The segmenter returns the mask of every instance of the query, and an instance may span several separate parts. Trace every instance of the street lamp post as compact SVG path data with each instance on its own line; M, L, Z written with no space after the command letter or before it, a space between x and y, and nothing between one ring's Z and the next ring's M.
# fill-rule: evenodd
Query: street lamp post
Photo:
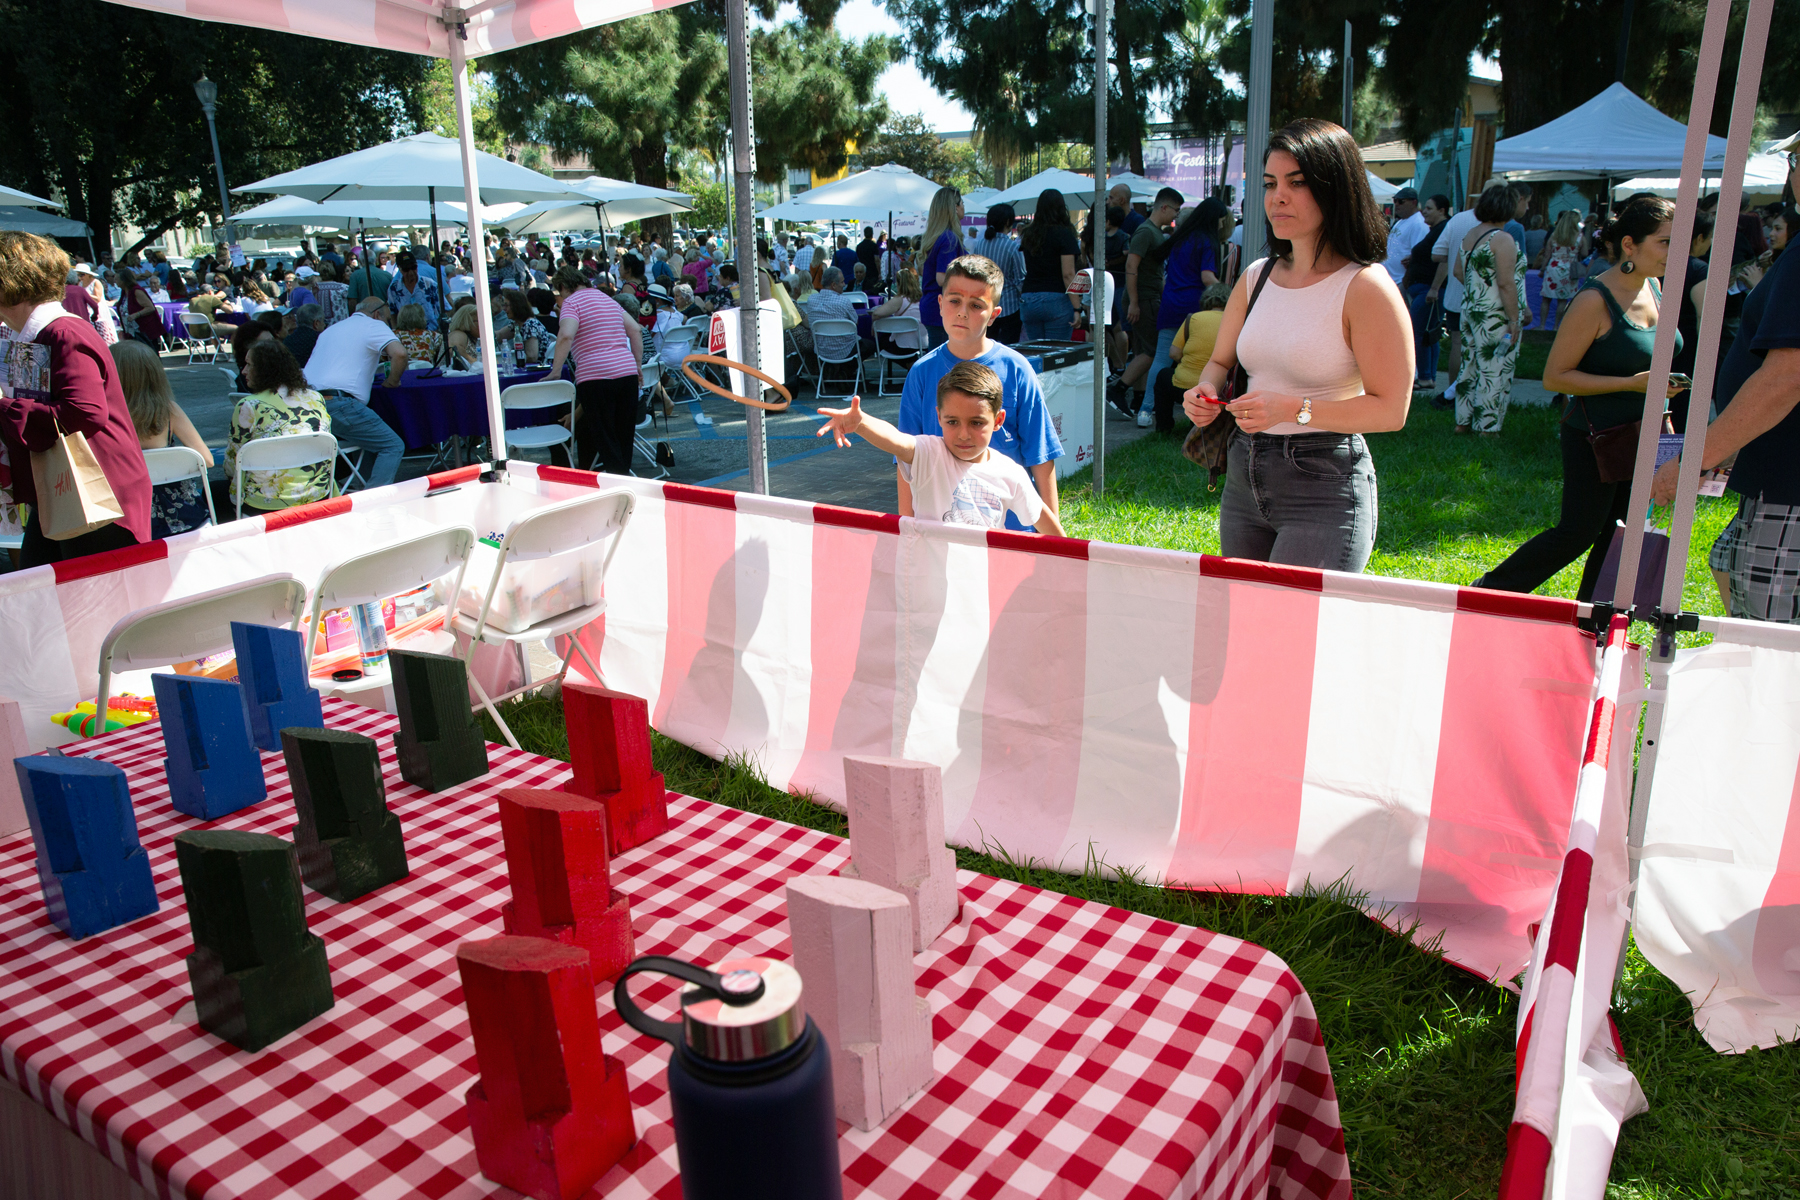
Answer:
M194 86L195 93L203 109L209 130L222 208L222 228L226 242L235 241L225 173L223 168L214 118L218 87L203 74Z

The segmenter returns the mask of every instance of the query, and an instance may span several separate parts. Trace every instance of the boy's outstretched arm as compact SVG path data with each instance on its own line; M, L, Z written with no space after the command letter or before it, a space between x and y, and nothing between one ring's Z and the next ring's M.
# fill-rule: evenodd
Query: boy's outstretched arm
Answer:
M831 433L840 447L849 447L851 434L859 434L877 449L893 454L901 461L909 464L913 461L916 444L915 436L902 432L890 423L863 413L860 404L860 396L851 396L848 409L820 408L820 413L830 418L817 432L816 437Z
M1060 537L1067 536L1056 512L1049 506L1045 505L1034 525L1037 532Z

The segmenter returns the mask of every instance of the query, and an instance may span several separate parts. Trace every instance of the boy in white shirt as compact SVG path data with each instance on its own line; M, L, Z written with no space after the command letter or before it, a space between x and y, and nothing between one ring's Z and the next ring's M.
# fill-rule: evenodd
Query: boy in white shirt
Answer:
M910 487L915 514L948 523L1001 529L1009 511L1025 526L1037 525L1054 536L1065 536L1056 513L1042 502L1029 476L1016 461L989 448L990 440L1005 420L1002 382L994 371L978 362L960 362L944 375L937 387L936 409L943 436L905 434L891 424L862 412L859 397L852 396L849 409L820 409L829 420L817 434L832 433L839 446L848 447L850 434L859 433L872 445L897 457L901 474Z

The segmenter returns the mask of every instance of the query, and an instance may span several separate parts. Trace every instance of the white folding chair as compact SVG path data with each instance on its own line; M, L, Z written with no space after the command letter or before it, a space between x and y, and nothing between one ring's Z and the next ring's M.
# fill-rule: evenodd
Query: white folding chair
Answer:
M611 538L599 571L602 585L636 501L630 491L609 490L527 512L510 524L500 548L478 617L473 618L453 609L454 632L470 637L466 660L472 663L476 644L515 645L524 669L525 685L490 698L471 670L469 677L473 688L513 749L520 748L516 738L499 713L496 704L546 684L548 679L532 682L523 645L569 635L573 652L580 655L597 681L601 673L574 635L606 610L605 599L534 624L518 633L490 628L488 618L509 562L537 560L575 551ZM572 656L565 656L554 679L559 686L569 667Z
M844 398L860 394L862 383L862 356L857 322L845 319L821 319L812 322L815 354L820 368L814 394L819 398ZM839 365L852 364L854 368L850 390L840 395L836 393L827 394L826 387L833 382L825 368L829 365ZM848 336L851 340L850 356L845 358L828 358L819 348L821 340L828 338Z
M661 352L676 350L683 356L699 352L697 348L699 335L691 323L673 329L663 334ZM702 398L703 393L684 372L677 371L676 376L683 388L687 399L698 400Z
M252 440L239 447L232 486L237 517L241 519L244 475L252 471L270 471L291 469L323 463L334 463L338 456L339 446L332 434L321 432L308 432Z
M884 397L903 394L904 378L911 365L925 352L919 349L907 350L898 349L892 350L880 346L881 334L889 334L890 344L897 335L913 334L920 343L926 340L924 326L917 316L909 314L874 318L872 322L873 329L877 335L878 353L881 360L878 395ZM901 386L892 391L888 389L889 363L905 364L901 376Z
M305 659L310 668L322 615L327 611L387 599L436 580L454 571L456 576L445 610L453 612L468 558L476 539L475 531L467 525L443 528L405 541L364 552L331 565L322 572L307 617Z
M560 404L574 405L575 384L566 380L547 380L508 386L501 391L502 409L541 409ZM542 449L572 443L573 435L570 427L554 423L504 431L507 447L523 450Z
M272 575L140 609L121 617L102 641L98 666L99 680L96 713L106 713L113 672L166 666L195 659L231 647L231 621L293 626L304 613L306 587L292 575Z
M217 327L203 314L195 312L184 312L179 315L185 331L189 357L187 365L194 365L197 345L210 342L208 362L216 365L218 354L221 348Z
M193 478L199 478L211 522L217 524L216 512L209 483L209 469L200 453L190 447L178 445L143 451L152 486L173 483Z
M869 303L869 296L865 291L857 290L848 290L843 293L844 298L851 301L854 304L860 307L867 307Z
M640 387L640 400L645 404L646 416L637 425L638 430L654 429L659 408L656 396L657 388L663 376L663 365L660 358L652 357L640 365L641 382Z

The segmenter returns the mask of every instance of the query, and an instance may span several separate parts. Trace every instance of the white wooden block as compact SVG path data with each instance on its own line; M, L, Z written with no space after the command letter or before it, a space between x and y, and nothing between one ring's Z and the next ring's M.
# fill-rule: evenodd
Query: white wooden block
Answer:
M960 902L957 891L954 853L945 843L941 769L931 764L901 759L845 756L846 796L852 861L842 872L903 893L912 905L913 951L922 952L958 917Z
M927 1002L915 993L910 905L903 895L863 880L828 876L801 876L788 881L787 902L794 964L804 983L804 1004L830 1049L838 1117L865 1131L875 1128L930 1082L932 1075L931 1019Z
M13 760L33 753L26 736L20 705L16 701L0 698L0 837L26 829L28 824L19 783Z

